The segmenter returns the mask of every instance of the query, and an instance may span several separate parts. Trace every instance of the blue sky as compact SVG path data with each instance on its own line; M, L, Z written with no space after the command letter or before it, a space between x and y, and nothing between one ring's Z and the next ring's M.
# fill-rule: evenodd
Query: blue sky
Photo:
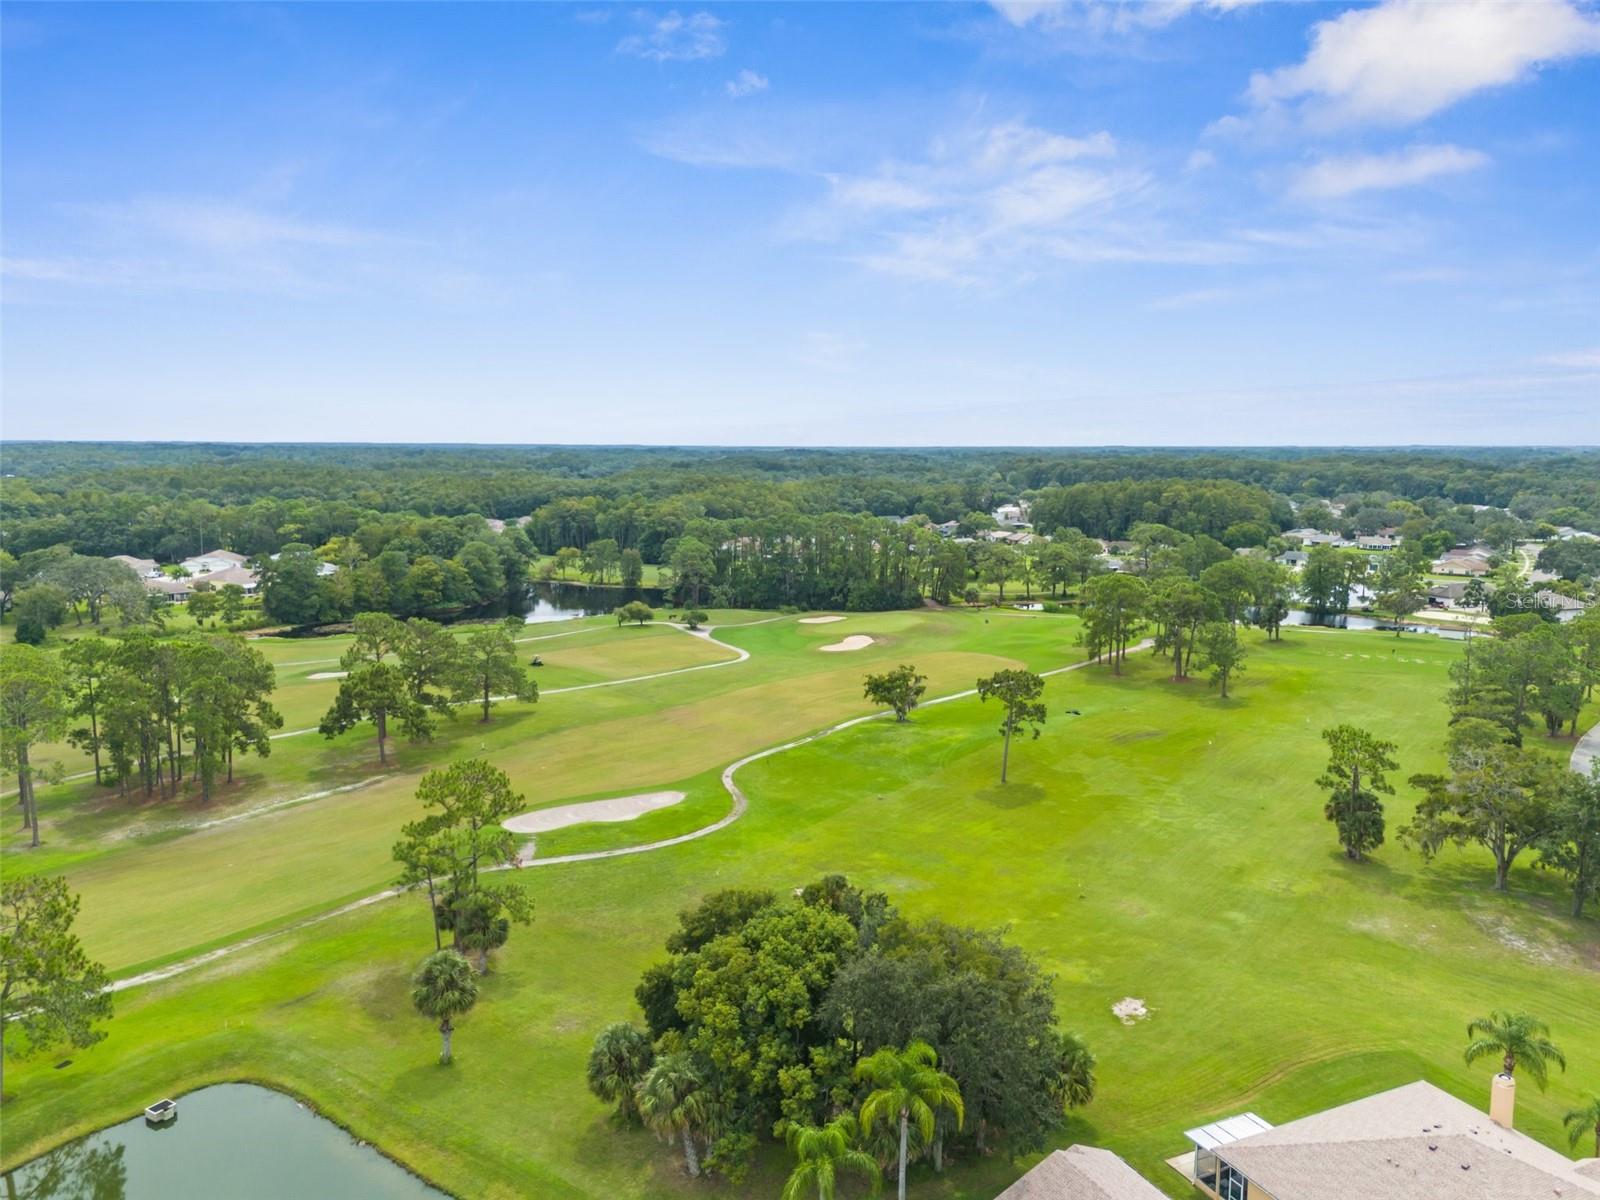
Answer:
M636 6L7 5L3 16L4 436L94 438L778 444L1199 444L1600 443L1600 11L1593 3L1384 0L1374 5L1168 0L1144 5L1089 3Z

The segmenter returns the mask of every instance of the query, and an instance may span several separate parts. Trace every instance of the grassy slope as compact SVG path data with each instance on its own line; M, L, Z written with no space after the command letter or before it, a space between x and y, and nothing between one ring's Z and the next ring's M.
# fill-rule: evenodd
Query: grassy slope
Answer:
M428 946L425 917L412 900L395 901L272 941L203 972L123 995L108 1040L59 1073L40 1062L8 1072L19 1098L7 1107L6 1162L138 1108L152 1095L223 1078L255 1078L293 1089L448 1188L475 1195L650 1196L694 1191L648 1135L615 1132L582 1087L582 1058L597 1027L633 1015L631 988L680 909L705 891L739 882L788 887L835 869L890 890L908 912L976 923L1004 922L1057 973L1063 1021L1087 1034L1101 1058L1101 1094L1064 1139L1104 1141L1170 1188L1158 1159L1179 1151L1184 1126L1249 1106L1277 1121L1423 1074L1477 1102L1486 1079L1459 1059L1464 1018L1496 1004L1544 1014L1574 1057L1572 1076L1522 1098L1521 1125L1554 1143L1557 1118L1595 1068L1597 929L1565 922L1550 880L1519 867L1512 897L1491 895L1483 855L1452 852L1430 868L1392 844L1367 868L1340 859L1311 783L1322 762L1321 727L1348 718L1382 730L1401 744L1402 775L1437 764L1444 666L1459 648L1427 638L1293 631L1280 647L1258 644L1236 699L1224 704L1202 683L1171 685L1145 660L1120 681L1094 668L1052 680L1050 730L1015 750L1012 785L998 788L994 711L969 700L927 710L909 727L876 722L751 765L740 777L753 805L744 820L710 838L649 855L520 873L539 904L538 924L514 937L476 1012L461 1022L456 1069L435 1069L428 1029L405 1009L405 974ZM602 791L598 778L684 787L691 799L632 825L570 830L541 854L675 833L689 811L720 815L717 770L742 752L858 712L861 669L910 657L928 669L943 654L934 693L969 685L979 663L1070 661L1070 624L1054 619L894 613L809 628L788 621L726 632L754 662L650 684L571 694L576 724L552 731L561 696L540 713L538 735L497 744L494 757L549 802ZM372 823L364 842L386 848L397 808L348 809L356 794L298 809L278 853L291 866L316 840ZM1021 1166L993 1161L918 1182L925 1196L992 1196ZM890 639L837 665L813 647L857 630ZM1155 1015L1132 1029L1113 1021L1108 1005L1126 994L1145 998ZM186 836L188 872L219 875L214 844ZM740 1194L774 1194L783 1162L771 1156ZM197 904L236 908L230 871ZM353 845L317 868L352 876ZM1391 804L1391 829L1410 811L1405 789ZM257 846L274 817L246 823ZM313 871L287 877L297 898Z

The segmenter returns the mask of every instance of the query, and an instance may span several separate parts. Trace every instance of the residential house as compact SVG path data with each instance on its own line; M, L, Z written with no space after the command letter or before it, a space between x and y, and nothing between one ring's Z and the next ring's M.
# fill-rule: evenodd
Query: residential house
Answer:
M1452 551L1431 563L1431 569L1434 573L1481 577L1492 573L1487 556Z
M1366 551L1388 551L1394 549L1400 542L1399 538L1382 534L1359 535L1356 544L1357 548Z
M1296 570L1302 569L1310 559L1306 551L1287 551L1275 557L1275 561Z
M209 584L215 590L219 591L226 585L235 584L241 587L247 595L253 595L260 584L257 574L245 567L236 566L213 572L184 581L192 586L203 582Z
M1565 622L1574 619L1588 607L1587 602L1547 589L1542 589L1535 593L1535 601L1547 610L1554 613L1558 620Z
M147 592L164 595L169 603L182 603L189 599L193 591L193 579L178 579L159 574L155 577L147 578L142 581Z
M134 571L143 580L148 580L160 577L162 573L159 565L154 559L139 558L128 555L113 555L110 559L124 564Z
M1464 602L1467 585L1463 581L1432 585L1428 588L1427 595L1428 603L1431 607L1444 608L1460 607Z
M1027 524L1029 520L1029 507L1024 501L1019 503L999 505L991 514L994 520L999 524L1005 526L1018 526Z
M1080 1145L1074 1145L1066 1149L1054 1151L999 1195L995 1200L1163 1200L1163 1194L1136 1172L1121 1158L1108 1150Z
M931 527L944 537L953 537L961 523L956 520L952 520L936 524Z
M248 561L246 556L231 551L218 549L183 560L180 565L193 576L200 576L234 567L241 567Z
M1274 1127L1252 1112L1187 1131L1194 1152L1170 1160L1206 1195L1221 1200L1492 1200L1600 1200L1600 1159L1572 1160L1511 1128L1515 1083L1509 1077L1496 1076L1489 1115L1422 1080Z

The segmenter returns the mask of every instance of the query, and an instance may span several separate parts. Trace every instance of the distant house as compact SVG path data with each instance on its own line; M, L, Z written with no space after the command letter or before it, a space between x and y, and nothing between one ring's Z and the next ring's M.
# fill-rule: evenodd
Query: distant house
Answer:
M1382 534L1360 535L1356 542L1357 548L1366 551L1388 551L1393 549L1400 543L1398 538Z
M1470 554L1460 554L1452 552L1434 561L1431 566L1432 571L1437 574L1464 575L1477 577L1491 574L1491 568L1486 557L1480 557Z
M1074 1145L1066 1149L1054 1151L999 1195L995 1200L1163 1200L1163 1194L1136 1172L1120 1157L1108 1150L1080 1145Z
M326 577L337 573L340 568L336 564L323 561L318 562L317 573L318 577ZM281 555L276 553L269 556L271 561L278 561Z
M246 556L231 551L218 549L183 560L180 565L193 576L204 575L234 567L241 567L248 561Z
M1467 583L1454 582L1433 585L1428 588L1427 597L1430 606L1441 608L1458 607L1464 602Z
M1276 562L1296 570L1302 569L1309 560L1309 555L1304 551L1287 551L1275 557Z
M956 520L951 520L945 522L933 525L932 528L943 536L949 537L954 535L959 527L960 522Z
M1572 619L1587 609L1588 604L1584 601L1547 589L1535 592L1535 601L1546 609L1556 614L1557 618L1564 621Z
M998 506L991 514L994 520L1001 525L1017 526L1027 524L1029 520L1029 508L1025 502Z
M232 584L240 586L247 595L254 595L259 585L258 575L247 568L235 566L184 581L192 586L203 582L220 591L223 587Z
M1491 1098L1492 1117L1422 1080L1274 1127L1252 1112L1187 1131L1194 1153L1170 1160L1202 1193L1220 1200L1478 1200L1597 1200L1600 1196L1600 1159L1574 1161L1512 1128L1514 1083L1499 1075Z
M138 558L127 555L113 555L110 559L124 564L134 571L143 581L160 577L162 573L158 564L154 559Z
M155 577L143 579L144 587L148 592L165 596L169 603L181 603L187 601L193 593L193 581L189 579L178 579L159 574Z
M486 524L492 532L499 534L504 532L506 528L506 521L494 518L486 518Z

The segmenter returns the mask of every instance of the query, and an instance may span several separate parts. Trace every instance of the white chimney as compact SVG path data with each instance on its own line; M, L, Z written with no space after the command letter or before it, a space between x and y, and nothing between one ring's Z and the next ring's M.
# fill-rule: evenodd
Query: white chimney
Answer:
M1501 1073L1494 1076L1492 1083L1489 1113L1491 1120L1496 1124L1507 1129L1513 1128L1516 1083L1511 1075Z

